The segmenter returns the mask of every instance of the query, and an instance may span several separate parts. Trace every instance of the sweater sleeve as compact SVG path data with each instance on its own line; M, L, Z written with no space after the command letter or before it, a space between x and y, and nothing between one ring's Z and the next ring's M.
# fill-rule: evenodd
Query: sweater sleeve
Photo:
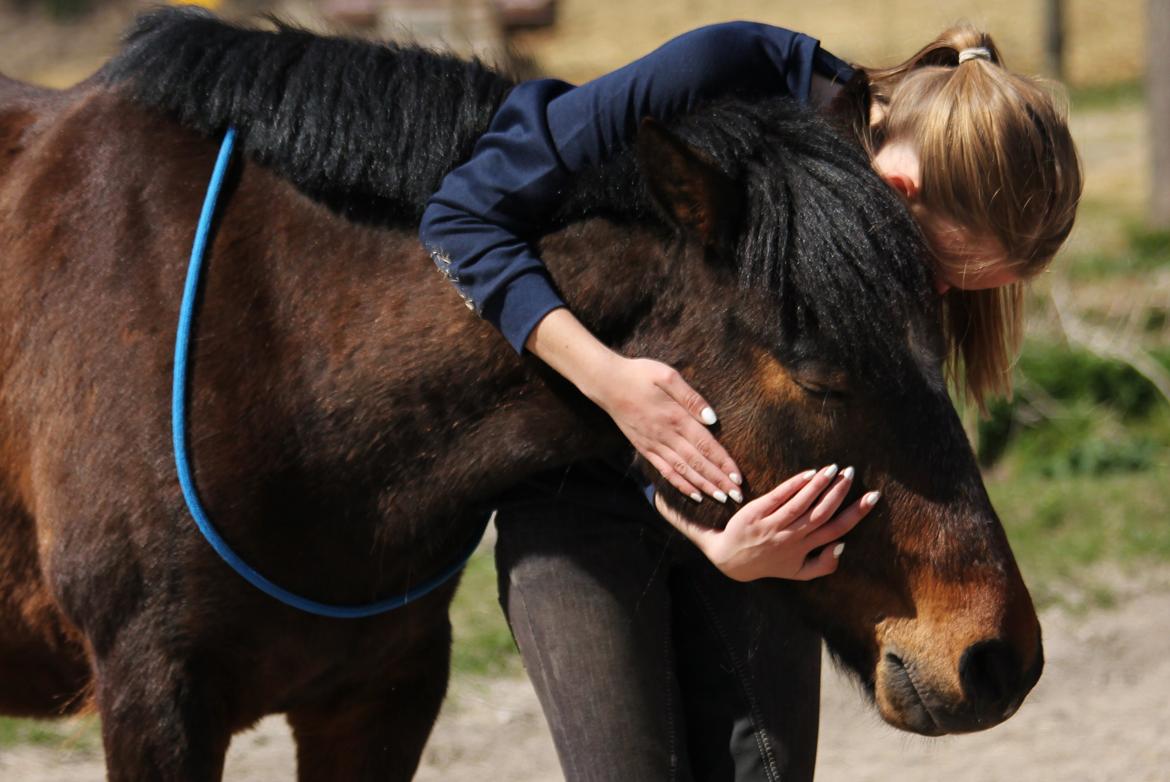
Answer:
M643 117L667 119L686 112L705 99L731 91L787 94L806 103L814 70L832 78L848 78L848 66L819 49L819 41L799 33L759 23L735 22L703 27L674 39L639 60L577 88L559 80L538 80L517 85L502 103L485 134L479 139L469 160L446 176L425 209L419 235L440 269L456 286L469 306L496 326L519 353L536 323L563 303L546 269L530 245L559 204L575 173L603 162L632 139Z

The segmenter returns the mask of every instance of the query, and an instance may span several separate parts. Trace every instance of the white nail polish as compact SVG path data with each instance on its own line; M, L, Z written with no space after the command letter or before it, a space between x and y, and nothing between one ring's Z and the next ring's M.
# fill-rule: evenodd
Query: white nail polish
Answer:
M832 552L832 556L836 559L840 557L845 547L845 543L838 543L834 548Z
M816 475L817 471L815 470L808 470L800 475L801 480L807 481L812 479Z
M880 491L872 491L863 497L862 501L866 507L873 507L877 502L881 495Z
M717 417L713 409L709 407L704 407L700 414L700 417L703 423L707 425L714 425L717 421Z
M855 472L854 468L851 465L841 472L841 477L846 480L852 480L854 476Z
M698 503L702 501L702 495L698 492L692 492L689 496L692 500Z
M730 498L740 505L743 501L743 496L741 492L736 489L732 489L729 493Z
M742 478L737 472L729 473L729 479L737 485L742 485Z
M720 490L716 490L712 495L715 500L721 503L726 503L728 496L724 492Z
M837 475L838 471L838 466L834 464L825 469L825 475L828 479L832 479Z

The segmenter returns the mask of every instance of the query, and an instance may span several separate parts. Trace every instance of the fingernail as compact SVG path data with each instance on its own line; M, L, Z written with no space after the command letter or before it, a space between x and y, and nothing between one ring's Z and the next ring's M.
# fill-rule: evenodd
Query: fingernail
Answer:
M716 490L712 495L715 500L721 503L726 503L728 496L724 492L720 490Z
M812 479L816 475L817 471L815 470L809 470L800 475L801 480L807 481Z
M855 472L854 468L851 465L841 472L841 477L846 480L852 480L854 476Z
M737 489L732 489L729 493L730 498L740 505L743 501L743 496L741 492Z
M692 500L698 503L702 501L702 495L698 492L692 492L689 496Z
M836 559L840 558L841 554L842 554L845 547L845 543L838 543L832 551L832 556Z
M837 475L838 471L838 467L835 463L826 468L824 472L825 477L831 479Z
M865 507L873 507L877 502L881 495L880 491L873 491L868 493L862 498L862 502Z
M729 479L737 485L742 485L742 478L737 472L729 473Z
M707 425L714 425L717 421L717 417L714 411L711 407L706 407L701 410L700 417L703 423Z

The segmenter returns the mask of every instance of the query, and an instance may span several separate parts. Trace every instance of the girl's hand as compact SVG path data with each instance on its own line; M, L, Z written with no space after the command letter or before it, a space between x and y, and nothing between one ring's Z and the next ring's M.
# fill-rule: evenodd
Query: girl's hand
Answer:
M694 543L721 572L736 581L749 581L766 577L806 580L830 574L836 569L845 544L830 545L852 529L873 508L880 496L878 491L869 492L843 511L836 513L849 491L854 473L851 467L838 474L836 465L817 471L810 471L789 479L768 493L748 503L731 518L722 531L694 524L664 504L660 496L655 496L655 504L661 514L686 537ZM823 546L823 550L815 557L809 558L810 551Z
M564 307L550 312L533 328L525 347L574 384L578 389L607 412L641 455L677 489L698 503L705 493L724 503L729 498L742 503L740 472L734 462L705 427L715 423L716 415L706 401L685 382L679 373L667 365L653 360L621 356L601 343Z
M704 492L723 504L729 498L742 503L739 471L732 459L706 428L717 421L714 411L698 393L670 366L650 359L615 356L615 363L604 379L593 390L593 400L606 411L637 450L671 485L696 502L701 501Z

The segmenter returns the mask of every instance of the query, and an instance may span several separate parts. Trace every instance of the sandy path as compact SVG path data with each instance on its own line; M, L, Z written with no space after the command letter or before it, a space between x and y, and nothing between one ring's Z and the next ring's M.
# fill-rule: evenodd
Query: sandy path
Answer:
M832 671L826 677L818 782L877 782L896 778L902 782L1052 782L1165 782L1170 779L1170 590L1163 588L1124 598L1117 607L1079 616L1051 610L1043 616L1048 664L1043 679L1020 712L1006 724L983 734L937 740L922 739L888 729L861 700L850 682ZM457 680L417 777L422 782L494 779L509 782L549 782L560 778L554 755L532 691L522 679L487 680ZM92 753L62 748L24 747L0 753L0 780L18 782L95 782L104 778L101 760ZM233 742L225 779L239 782L293 779L292 747L283 720L274 717Z

